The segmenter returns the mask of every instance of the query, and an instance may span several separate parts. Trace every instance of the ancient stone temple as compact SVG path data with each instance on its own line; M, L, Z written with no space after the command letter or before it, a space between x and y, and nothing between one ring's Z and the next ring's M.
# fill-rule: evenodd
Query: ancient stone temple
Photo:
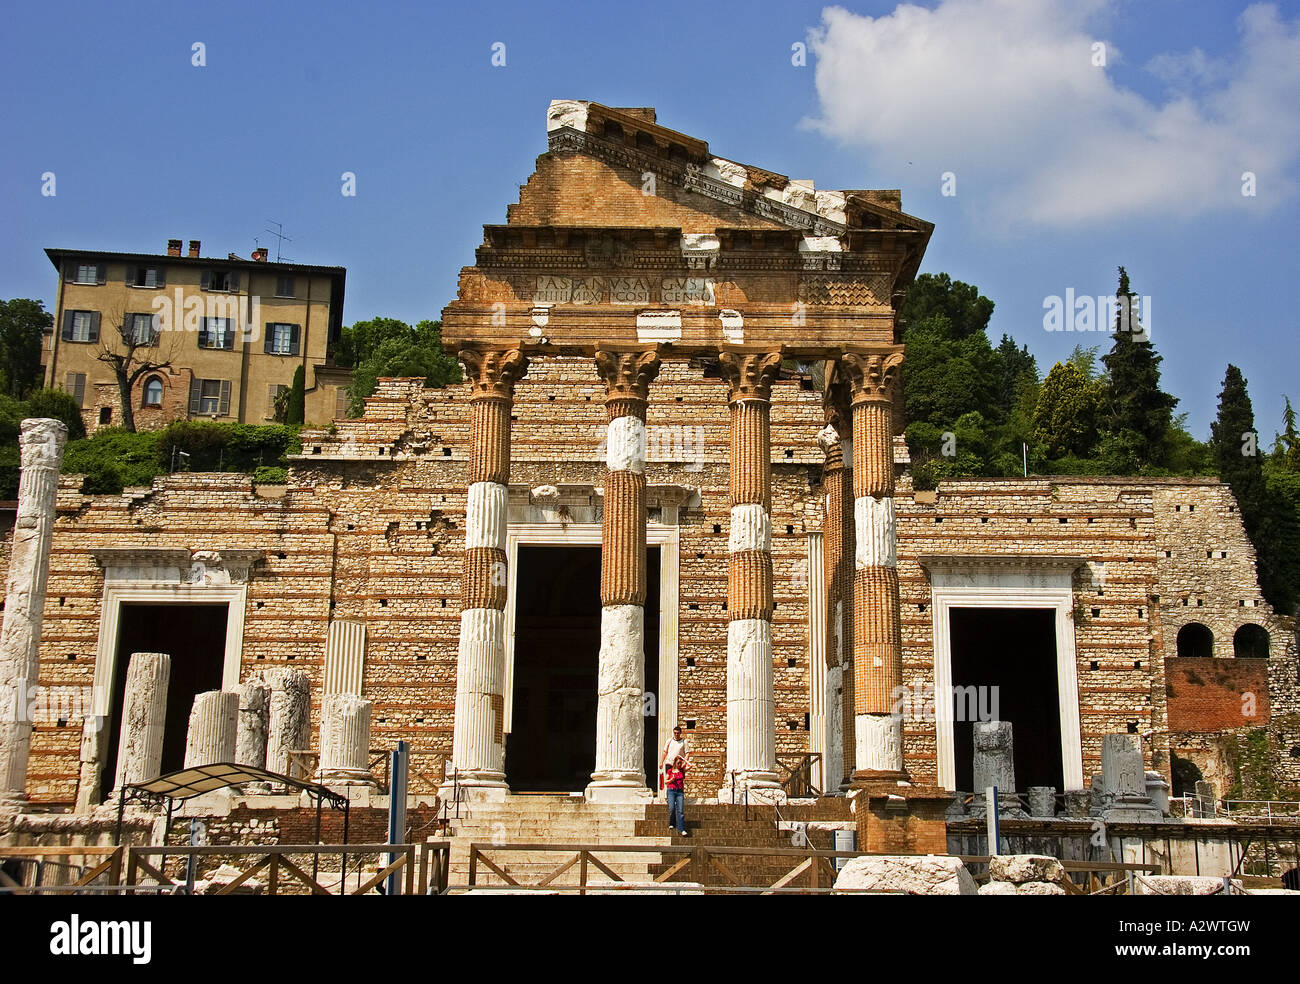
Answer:
M1172 785L1232 781L1234 736L1262 732L1280 785L1300 783L1295 623L1264 605L1232 493L1213 479L1042 477L953 481L927 492L911 485L900 394L907 363L896 312L933 232L888 190L831 190L715 155L705 142L659 125L653 110L552 102L544 152L501 224L490 224L443 317L443 342L464 364L464 383L428 390L417 380L383 380L362 417L307 432L285 487L255 487L246 476L178 473L115 496L82 494L79 476L61 476L40 653L40 681L51 689L90 695L80 711L35 720L25 790L34 807L100 799L115 783L127 668L134 653L171 655L157 769L180 768L195 696L220 690L237 710L235 756L283 772L297 763L363 783L373 753L409 741L413 787L428 795L503 803L514 793L552 792L633 811L656 795L659 752L677 722L694 750L687 794L727 802L854 795L859 818L889 850L943 850L942 816L953 794L974 789L975 721L1008 724L1000 767L1039 814L1054 808L1052 796L1104 787L1103 738L1125 734L1125 777L1153 771ZM82 743L84 721L103 721L103 739Z

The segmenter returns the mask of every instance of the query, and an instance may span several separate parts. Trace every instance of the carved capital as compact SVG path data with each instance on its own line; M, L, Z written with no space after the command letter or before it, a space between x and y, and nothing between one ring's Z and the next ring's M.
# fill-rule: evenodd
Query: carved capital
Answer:
M840 370L850 387L854 406L866 402L889 402L892 398L892 389L903 359L903 350L901 346L881 351L848 352L840 359Z
M519 350L481 350L473 348L462 348L457 355L465 368L467 381L471 387L472 399L488 398L503 399L512 399L515 385L526 371L528 364L526 356Z
M657 376L662 366L657 348L626 351L602 348L597 350L594 357L598 373L605 383L608 400L632 400L647 401L650 384Z
M63 451L68 435L67 427L60 421L52 418L28 418L21 421L19 438L21 469L26 470L44 468L53 469L56 473L60 468Z
M830 470L843 467L842 439L840 433L833 424L829 423L817 434L817 440L825 455L825 469Z
M753 400L770 401L772 384L778 373L781 361L781 353L768 351L750 352L724 348L719 354L722 378L730 385L730 398L732 402L743 400Z

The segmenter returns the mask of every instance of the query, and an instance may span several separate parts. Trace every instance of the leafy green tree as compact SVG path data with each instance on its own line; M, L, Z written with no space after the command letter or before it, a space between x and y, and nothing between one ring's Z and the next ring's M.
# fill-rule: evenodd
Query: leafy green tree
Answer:
M300 426L304 423L305 415L305 369L300 363L295 370L291 385L289 389L285 412L285 424L289 426Z
M1017 348L1013 339L1004 333L996 350L998 361L998 406L1003 419L1009 417L1018 398L1022 385L1027 381L1038 382L1038 372L1035 357L1029 353L1027 345Z
M1297 433L1297 415L1288 397L1284 397L1283 431L1275 440L1273 456L1276 462L1289 470L1300 471L1300 433Z
M947 337L958 340L985 333L994 309L994 302L980 294L975 286L952 280L947 273L918 275L909 288L899 317L907 328L941 316L947 321Z
M1135 294L1131 290L1129 278L1124 267L1120 267L1117 293L1120 309L1117 314L1112 349L1103 359L1108 377L1105 405L1104 429L1113 434L1131 433L1133 437L1122 437L1123 443L1136 449L1139 470L1164 465L1173 409L1179 400L1160 389L1160 364L1163 358L1155 352L1148 333L1142 328Z
M1050 457L1085 456L1093 449L1098 437L1098 423L1103 393L1073 362L1058 363L1050 371L1041 388L1034 414L1034 437Z
M69 440L76 440L84 437L86 432L80 407L71 395L61 389L46 388L37 390L30 394L26 401L28 417L44 417L58 419L67 426Z
M19 298L0 302L0 387L5 394L20 399L42 384L41 357L44 331L53 325L53 314L44 310L43 301Z
M412 328L406 322L390 318L374 318L343 327L339 344L335 348L335 359L340 366L356 367L367 358L384 342L391 339L411 340L413 336Z
M354 369L352 383L349 389L349 414L357 416L364 412L364 399L375 392L380 377L421 377L429 387L442 387L462 379L458 361L444 352L441 343L441 326L437 321L422 320L414 329L391 319L375 319L384 322L381 334L385 336L372 351L365 355ZM404 334L397 332L392 325L401 325L405 330Z

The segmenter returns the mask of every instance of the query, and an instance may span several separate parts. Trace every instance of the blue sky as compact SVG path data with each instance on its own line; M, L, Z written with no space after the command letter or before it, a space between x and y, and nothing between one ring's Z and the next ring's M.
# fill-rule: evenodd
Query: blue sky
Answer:
M439 315L488 223L500 223L545 145L545 109L553 97L657 107L661 123L707 140L715 154L838 188L902 188L905 210L937 223L923 269L977 284L997 305L990 331L1029 345L1044 370L1079 342L1109 347L1106 335L1045 332L1044 299L1052 295L1114 293L1116 265L1125 264L1139 293L1151 297L1151 333L1164 361L1164 379L1197 436L1206 437L1228 361L1246 373L1264 441L1278 428L1284 392L1300 403L1296 305L1288 296L1300 251L1300 5L1174 0L946 0L908 7L890 3L693 3L290 4L259 2L11 5L0 40L0 124L8 145L0 160L0 297L34 296L53 306L55 279L44 246L162 252L168 238L201 239L206 256L276 245L267 220L284 222L286 259L348 267L347 322L384 314L412 321ZM343 171L356 173L356 197L339 194ZM1240 194L1244 171L1256 173L1256 195ZM56 196L40 194L45 171L56 175ZM505 67L491 65L493 43L505 43ZM191 65L193 43L205 44L206 66ZM942 195L942 173L955 174L956 195ZM806 65L791 64L796 42L807 48ZM1096 65L1095 42L1105 43L1106 65Z

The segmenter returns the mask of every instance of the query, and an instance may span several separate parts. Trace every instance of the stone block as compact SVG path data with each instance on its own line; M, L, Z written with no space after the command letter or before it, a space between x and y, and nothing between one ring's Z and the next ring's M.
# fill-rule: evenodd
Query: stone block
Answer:
M989 874L992 880L1020 884L1032 882L1059 882L1065 879L1064 867L1058 859L1044 855L996 855L990 858Z
M922 895L977 895L977 887L965 864L956 857L931 855L916 856L878 855L850 859L838 876L835 883L835 891L846 890L889 892L893 891Z

